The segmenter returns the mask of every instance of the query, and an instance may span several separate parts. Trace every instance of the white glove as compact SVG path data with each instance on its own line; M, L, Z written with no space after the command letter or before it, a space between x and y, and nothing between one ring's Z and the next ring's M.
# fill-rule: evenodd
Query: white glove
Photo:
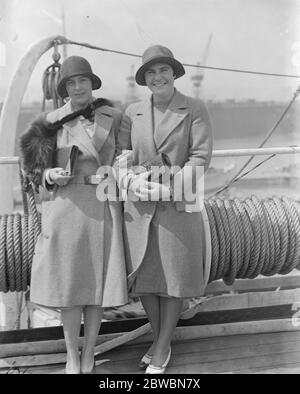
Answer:
M135 176L131 178L129 182L128 191L133 193L135 197L142 201L158 201L162 200L164 201L168 201L172 200L172 195L170 187L166 186L166 185L155 182L149 182L148 179L152 171L148 171ZM131 198L133 200L137 200L135 199Z
M132 193L137 198L129 198L135 201L140 200L145 201L149 201L149 195L150 183L148 180L149 174L150 176L150 171L148 172L144 172L140 174L136 175L135 175L129 180L128 189L129 194Z
M51 181L48 183L54 183L60 186L64 186L68 184L71 179L75 177L71 176L69 176L63 168L60 168L59 167L55 168L49 169L47 174L46 179L48 178Z

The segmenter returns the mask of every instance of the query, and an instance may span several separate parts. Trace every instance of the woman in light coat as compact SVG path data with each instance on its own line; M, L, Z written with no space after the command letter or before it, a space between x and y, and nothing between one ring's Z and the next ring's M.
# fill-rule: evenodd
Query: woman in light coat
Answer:
M90 65L83 57L71 56L65 60L62 65L58 91L61 97L71 98L64 106L48 114L46 118L35 122L21 140L25 168L28 175L36 185L43 183L48 189L54 189L51 201L43 203L42 222L42 231L37 241L33 262L30 292L32 302L50 307L61 308L61 313L67 350L66 373L88 373L94 369L94 349L101 322L103 307L111 307L125 304L128 300L122 233L122 219L120 202L100 201L96 195L97 182L92 182L99 167L111 165L116 154L121 112L107 105L107 100L101 99L93 100L92 91L101 87L101 79L93 73ZM70 151L73 146L79 147L79 153L72 177L65 170L69 159ZM79 334L83 312L85 327L85 339L80 358L79 349ZM94 119L87 119L78 113L84 114L86 107L94 111ZM63 124L56 133L50 133L51 126Z
M124 206L124 230L126 255L130 292L134 296L139 296L152 326L154 341L140 362L140 367L147 367L146 373L163 373L171 355L170 342L181 312L183 299L203 295L204 287L203 277L205 249L203 219L202 215L203 201L195 204L175 196L178 191L178 181L181 188L185 179L195 184L196 168L203 172L207 169L211 158L212 146L212 135L209 115L203 102L183 95L174 88L174 80L182 76L185 72L181 63L175 59L171 51L163 46L157 45L147 49L143 56L143 64L136 74L136 82L140 85L148 87L153 94L150 99L132 104L127 108L122 125L123 131L130 134L130 142L126 148L132 149L131 155L121 155L118 160L119 167L123 167L130 158L134 165L140 165L146 161L151 162L152 158L161 153L167 155L172 166L177 166L179 170L170 183L148 182L149 171L138 175L130 170L125 177L121 178L120 185L128 190L128 199ZM154 201L158 193L162 197L173 201ZM134 199L129 198L134 195Z

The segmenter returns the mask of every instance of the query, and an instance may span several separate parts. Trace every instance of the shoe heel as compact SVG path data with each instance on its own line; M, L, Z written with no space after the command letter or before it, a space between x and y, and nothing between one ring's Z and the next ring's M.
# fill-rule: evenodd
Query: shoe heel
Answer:
M143 369L147 368L147 367L151 362L151 358L153 357L147 354L145 354L142 358L138 364L139 368Z
M153 365L150 363L146 369L145 374L164 374L165 372L165 370L170 360L171 356L171 349L170 347L169 352L167 358L163 364L162 366L157 366Z

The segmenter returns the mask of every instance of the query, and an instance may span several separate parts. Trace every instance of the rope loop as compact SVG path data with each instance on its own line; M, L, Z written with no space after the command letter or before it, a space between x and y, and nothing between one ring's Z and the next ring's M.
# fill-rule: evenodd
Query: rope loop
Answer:
M52 58L54 63L47 67L43 74L42 80L43 100L42 107L42 111L45 111L46 103L47 100L52 100L53 108L55 109L62 106L63 102L62 97L61 99L57 92L57 87L60 75L61 64L59 62L61 56L58 49L59 42L56 40L54 41Z

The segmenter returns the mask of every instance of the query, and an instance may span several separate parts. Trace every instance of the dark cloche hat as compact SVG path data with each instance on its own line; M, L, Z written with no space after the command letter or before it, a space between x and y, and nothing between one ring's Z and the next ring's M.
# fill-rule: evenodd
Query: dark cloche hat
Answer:
M148 68L152 65L156 63L164 63L168 64L173 68L175 75L175 79L179 78L185 74L185 70L183 66L179 61L175 59L173 53L166 47L159 45L155 45L146 49L142 57L142 66L138 70L135 77L137 84L144 86L146 85L145 78L145 73Z
M93 73L90 63L84 58L79 56L70 56L62 62L60 73L60 77L58 82L57 91L60 97L64 98L68 96L66 88L66 81L71 77L79 75L83 75L91 79L92 83L92 89L95 90L100 88L102 83L100 78Z

